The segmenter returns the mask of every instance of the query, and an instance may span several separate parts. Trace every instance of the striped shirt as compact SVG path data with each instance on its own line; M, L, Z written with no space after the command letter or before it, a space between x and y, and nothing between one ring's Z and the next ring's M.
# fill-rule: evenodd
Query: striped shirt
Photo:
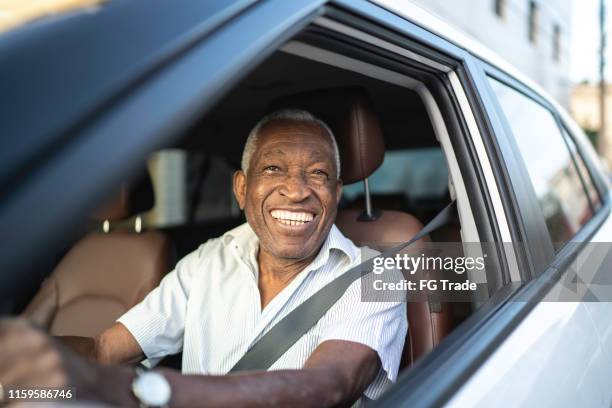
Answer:
M332 280L360 262L362 251L340 232L334 225L314 260L262 309L258 284L258 238L246 222L218 238L211 239L180 261L177 265L146 298L118 319L135 337L152 366L166 355L183 351L182 371L187 374L226 374L256 341L288 313ZM359 278L312 328L271 366L270 370L301 368L319 344L327 340L344 340L364 344L377 352L382 364L381 370L365 392L366 397L373 399L380 395L388 385L396 379L407 326L405 303L389 302L366 302L361 300L361 282Z

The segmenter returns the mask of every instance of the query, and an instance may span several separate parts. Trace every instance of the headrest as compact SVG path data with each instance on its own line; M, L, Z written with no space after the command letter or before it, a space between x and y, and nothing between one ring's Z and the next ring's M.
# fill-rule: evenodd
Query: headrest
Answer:
M121 185L116 193L111 200L107 202L93 214L94 220L99 221L109 220L110 221L118 221L141 213L153 208L155 201L155 197L152 182L148 172L145 171L140 174L129 184L126 183Z
M365 89L358 87L342 87L304 92L283 97L272 103L271 111L286 108L294 108L308 111L329 125L335 136L339 147L341 158L341 177L345 185L362 180L372 174L382 163L384 158L385 148L382 130L379 120L373 109L371 101Z

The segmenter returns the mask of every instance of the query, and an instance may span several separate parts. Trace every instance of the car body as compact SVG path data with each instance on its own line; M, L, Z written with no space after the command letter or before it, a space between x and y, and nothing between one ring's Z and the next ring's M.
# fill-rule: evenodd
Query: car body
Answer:
M572 262L591 249L590 243L611 241L610 188L591 145L567 113L541 89L489 51L411 3L399 1L300 0L183 2L179 7L171 1L150 2L135 0L126 2L110 1L92 12L77 12L31 23L0 36L2 127L0 171L0 224L7 239L1 257L3 312L12 313L11 297L26 284L38 261L75 237L78 220L113 187L115 181L134 170L152 151L171 144L201 114L212 108L243 77L279 47L297 53L287 41L309 25L351 39L355 44L388 56L407 59L440 77L459 120L456 133L464 139L440 138L443 149L454 154L447 162L454 178L460 216L466 221L462 233L478 241L504 243L498 246L499 280L489 299L429 354L403 373L396 384L376 403L380 406L490 406L610 406L612 399L612 302L575 297L565 301L541 301L559 286L563 286ZM581 178L588 177L598 198L590 200L592 215L558 249L550 235L523 151L516 140L512 123L491 78L545 109L575 149L569 149L571 158L585 163ZM442 113L433 102L429 107L434 128L442 123ZM604 256L594 267L600 275L612 274ZM433 100L432 92L420 87L422 99ZM364 63L353 55L345 64Z

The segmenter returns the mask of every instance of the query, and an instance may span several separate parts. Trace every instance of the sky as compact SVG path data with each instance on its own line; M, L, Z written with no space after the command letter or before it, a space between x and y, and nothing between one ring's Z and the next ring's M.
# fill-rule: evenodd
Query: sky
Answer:
M599 39L599 0L573 0L572 5L572 16L570 50L570 75L572 82L579 82L587 78L590 82L598 81L599 77L598 59ZM608 35L606 49L606 77L608 81L612 81L612 38ZM606 0L607 13L606 14L606 25L608 33L612 33L612 0Z

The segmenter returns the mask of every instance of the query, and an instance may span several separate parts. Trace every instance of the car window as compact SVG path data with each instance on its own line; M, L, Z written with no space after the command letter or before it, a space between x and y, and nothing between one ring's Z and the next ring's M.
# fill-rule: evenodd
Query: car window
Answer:
M165 149L151 155L148 164L155 190L156 199L155 207L143 215L143 227L162 227L176 225L182 225L194 222L205 222L240 217L240 212L232 191L232 177L234 170L225 157L211 153L185 151L180 149Z
M573 140L565 128L563 129L563 133L571 152L572 156L573 156L580 175L582 179L585 189L593 207L594 212L601 207L601 199L592 177L588 170L583 158L577 150L577 148Z
M388 151L385 155L383 164L369 178L370 186L372 194L395 194L399 193L413 200L422 200L443 197L448 190L448 172L441 148L435 148L425 148ZM363 190L361 183L355 183L344 187L343 196L348 199L353 199L361 194Z
M556 247L570 239L592 216L592 211L584 188L563 136L552 113L546 108L518 91L492 78L488 78L505 114L521 154L543 213L551 240Z

